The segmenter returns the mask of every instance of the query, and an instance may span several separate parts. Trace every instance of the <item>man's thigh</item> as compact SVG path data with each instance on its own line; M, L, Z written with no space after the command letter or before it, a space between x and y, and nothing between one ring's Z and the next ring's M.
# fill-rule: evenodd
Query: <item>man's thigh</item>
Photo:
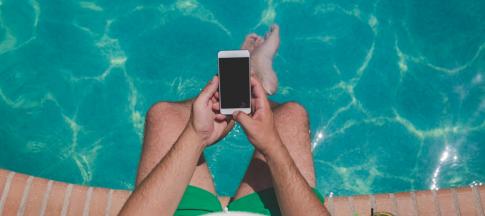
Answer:
M313 161L311 149L308 117L304 108L299 104L292 102L281 104L272 103L271 104L273 110L275 123L283 143L290 153L290 155L297 167L311 187L315 187L315 178ZM256 150L254 156L247 170L243 180L233 199L237 199L252 193L264 190L273 186L269 169L262 154L257 151Z
M190 117L190 115L192 100L188 100L181 102L160 102L151 107L146 116L145 128L142 153L137 176L137 185L139 185L142 181L169 151L183 131ZM203 155L201 155L200 159L192 178L190 184L194 186L202 188L210 192L215 193L214 184L207 165L204 160Z

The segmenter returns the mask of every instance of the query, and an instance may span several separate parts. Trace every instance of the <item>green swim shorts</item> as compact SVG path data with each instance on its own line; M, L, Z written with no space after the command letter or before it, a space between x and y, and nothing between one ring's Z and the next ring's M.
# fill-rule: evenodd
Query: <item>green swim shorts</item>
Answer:
M223 211L223 208L217 197L213 194L203 189L189 185L186 190L178 207L174 215L177 216L188 216L201 215L210 213ZM275 192L273 188L269 188L259 192L253 193L231 202L226 208L230 211L235 211L256 213L265 215L280 216L281 214L277 201ZM323 204L324 200L322 195L318 191L314 189L316 195Z

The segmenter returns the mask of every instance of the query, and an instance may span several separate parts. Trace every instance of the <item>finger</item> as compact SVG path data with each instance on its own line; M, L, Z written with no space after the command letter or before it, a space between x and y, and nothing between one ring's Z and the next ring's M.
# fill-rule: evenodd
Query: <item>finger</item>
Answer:
M253 105L255 110L262 109L268 109L271 107L270 106L263 88L260 82L255 78L251 78L252 93L254 97L253 98Z
M222 114L216 114L215 119L218 121L225 121L226 120L226 116Z
M212 105L212 109L216 111L219 111L220 109L220 104L217 102L214 103L213 101Z
M217 90L216 93L214 95L215 98L218 99L219 99L219 92Z
M245 128L250 125L251 121L252 121L251 117L250 117L246 114L242 112L238 111L234 113L233 114L233 118L238 122Z
M255 97L262 98L266 98L266 94L260 82L257 78L253 77L251 77L251 81L252 93Z
M206 103L207 103L216 91L218 87L219 83L218 82L218 77L214 76L213 78L201 92L198 98L199 99Z

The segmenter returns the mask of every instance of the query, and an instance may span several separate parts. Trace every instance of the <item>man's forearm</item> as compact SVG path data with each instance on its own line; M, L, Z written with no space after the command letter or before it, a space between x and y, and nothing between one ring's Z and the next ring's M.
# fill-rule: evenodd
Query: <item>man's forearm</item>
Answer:
M182 197L185 190L191 179L196 167L199 158L203 150L203 146L194 131L189 126L184 131L177 141L167 154L136 189L128 200L120 213L122 215L172 215L176 209Z
M272 150L265 154L266 159L271 173L279 205L283 215L301 215L303 212L306 215L329 215L325 208L320 202L312 190L297 168L288 151L284 145L278 139L273 146Z

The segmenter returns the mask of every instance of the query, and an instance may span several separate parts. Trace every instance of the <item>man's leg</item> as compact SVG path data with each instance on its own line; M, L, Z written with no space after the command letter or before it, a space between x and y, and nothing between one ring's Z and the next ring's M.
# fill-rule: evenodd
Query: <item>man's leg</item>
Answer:
M314 167L311 149L308 118L306 110L300 105L294 102L291 102L279 105L273 105L274 121L283 143L286 147L300 172L312 188L315 187L315 178ZM260 152L255 151L254 156L250 164L242 182L233 199L235 200L249 194L263 190L272 187L272 178L268 167L263 156Z
M176 140L182 132L190 116L191 104L192 100L181 102L164 102L158 103L151 108L148 113L146 119L145 132L143 148L136 181L136 185L139 185L170 149L176 141ZM254 34L247 35L240 49L248 49L252 54L252 58L251 74L256 75L259 79L263 81L263 86L274 93L277 87L277 82L275 73L272 68L272 59L279 45L279 27L274 24L264 39ZM214 184L211 175L202 155L191 180L190 184L202 188L215 194ZM226 131L227 134L235 123L231 121Z
M136 185L139 185L143 180L170 149L183 130L190 116L190 112L192 100L181 102L162 102L155 105L149 110L146 118L145 131L143 148L136 181ZM214 184L208 168L202 155L200 161L189 184L200 187L215 194ZM265 59L272 58L279 42L279 30L274 31L274 27L272 32L276 32L276 34L269 34L265 44L273 44L271 45L265 45L265 49L259 52L260 54L255 56L259 59L251 58L256 62L269 62ZM246 36L245 40L240 49L247 49L252 53L256 47L262 46L264 40L255 34L251 34ZM260 74L257 76L264 76L260 73L274 73L274 71L262 70L269 67L264 67L260 64L253 63L252 68L252 73ZM235 121L231 121L227 131L229 132ZM269 50L273 50L273 54L269 56ZM274 85L270 87L276 88Z
M190 116L190 112L192 100L188 100L181 102L160 102L153 106L148 112L146 119L144 141L141 159L139 165L137 177L135 185L139 185L143 180L170 149L183 130ZM190 184L202 188L215 194L214 184L211 175L202 155L200 161L195 171ZM254 34L246 35L246 37L240 49L248 49L251 53L258 46L262 44L262 38ZM233 127L234 121L229 124L227 132ZM259 69L259 65L253 65L253 67Z
M311 187L315 187L315 178L313 160L311 150L308 116L306 111L301 105L291 102L279 105L272 103L275 124L280 135L283 143L289 151L291 156L299 170L307 181ZM276 75L272 67L273 59L279 46L279 27L274 24L266 35L264 39L258 36L252 36L255 41L254 45L250 50L252 55L251 59L252 63L253 74L260 80L268 93L275 93L278 83ZM245 176L233 200L246 195L272 187L272 181L269 169L262 154L256 151L249 166Z
M145 126L145 130L143 146L141 159L139 165L136 183L137 187L143 180L168 152L184 129L189 119L190 115L192 100L180 102L160 102L151 107L147 114ZM196 186L215 194L214 184L207 165L204 160L203 155L201 155L199 162L190 182L190 185Z

